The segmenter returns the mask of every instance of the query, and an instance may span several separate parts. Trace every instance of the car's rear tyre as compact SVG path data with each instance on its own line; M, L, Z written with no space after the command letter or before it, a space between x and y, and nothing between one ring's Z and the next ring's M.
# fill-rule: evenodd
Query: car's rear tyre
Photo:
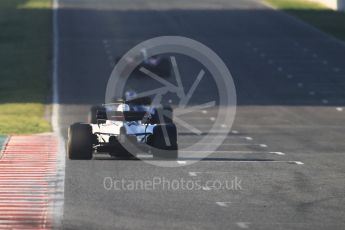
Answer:
M177 133L176 127L174 124L160 124L162 125L157 125L153 130L153 134L150 139L150 143L149 143L152 147L151 151L155 159L163 159L176 160L178 157ZM164 135L165 133L164 128L166 131L166 135Z
M92 159L92 145L93 141L92 132L92 128L89 124L75 123L69 127L68 133L67 152L69 159L74 160L88 160Z

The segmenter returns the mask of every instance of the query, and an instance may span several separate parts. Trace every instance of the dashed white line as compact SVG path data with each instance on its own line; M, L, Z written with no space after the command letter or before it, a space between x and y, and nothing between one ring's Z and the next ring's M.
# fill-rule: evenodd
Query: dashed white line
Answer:
M197 172L189 172L189 174L188 172L189 176L193 177L197 176Z
M210 119L211 121L215 121L215 117L210 117Z
M259 144L259 146L263 148L267 148L268 146L265 144Z
M285 153L281 152L270 152L270 153L278 155L285 155Z
M343 108L341 107L337 107L336 110L340 112L344 111L343 110Z
M111 57L111 51L109 49L105 49L105 50L109 57L110 55Z
M241 228L244 229L248 229L250 224L249 222L237 222L236 225Z
M230 202L216 202L217 205L221 207L228 207L228 204L232 203Z
M294 161L295 164L300 165L304 165L304 163L300 161Z
M326 99L323 99L321 102L324 104L328 104L330 102Z
M253 138L248 136L244 138L247 140L253 140Z
M338 68L334 68L333 71L336 72L340 72L340 69Z
M211 188L206 186L202 186L202 189L205 191L210 191L211 189Z
M238 134L239 132L236 130L235 130L230 131L234 134Z
M111 54L110 56L109 54L108 59L110 62L114 62L114 59Z

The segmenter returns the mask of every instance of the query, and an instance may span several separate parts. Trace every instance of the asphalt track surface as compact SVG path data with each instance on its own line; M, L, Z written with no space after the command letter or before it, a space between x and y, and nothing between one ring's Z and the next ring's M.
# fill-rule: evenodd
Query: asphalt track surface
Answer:
M343 108L345 101L345 45L291 17L271 9L257 1L246 0L190 1L160 1L60 0L58 15L59 37L59 97L60 107L59 122L62 134L66 138L68 126L74 122L85 121L90 105L104 102L105 88L116 58L140 42L160 35L176 35L189 37L203 43L215 51L224 61L232 73L236 87L238 104L236 118L231 132L223 145L207 159L188 166L176 168L162 168L139 161L119 160L104 156L96 157L90 161L67 161L66 166L63 229L303 229L345 229L344 189L345 181L344 149L345 118ZM202 190L165 190L161 188L150 191L141 190L131 191L105 190L103 182L106 177L131 180L151 180L155 177L163 177L169 180L201 180ZM209 180L232 181L235 177L240 181L241 188L226 190L212 190L204 184ZM188 122L202 129L212 122L212 110L192 115ZM199 96L214 96L214 91L205 89ZM179 138L181 144L188 142L190 137ZM143 88L147 83L145 79L139 79Z

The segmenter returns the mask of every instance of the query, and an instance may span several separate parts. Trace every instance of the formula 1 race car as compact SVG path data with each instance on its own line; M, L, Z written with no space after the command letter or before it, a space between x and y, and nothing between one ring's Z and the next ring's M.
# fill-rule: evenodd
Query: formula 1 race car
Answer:
M172 117L173 112L171 106L152 106L151 98L147 97L134 99L127 101L118 100L114 103L97 106L93 106L90 111L89 123L77 123L73 124L69 127L68 136L67 151L69 159L82 159L87 160L92 159L93 153L107 153L114 157L127 158L136 158L136 154L147 153L152 154L154 159L177 159L178 155L177 134L176 126L173 122Z

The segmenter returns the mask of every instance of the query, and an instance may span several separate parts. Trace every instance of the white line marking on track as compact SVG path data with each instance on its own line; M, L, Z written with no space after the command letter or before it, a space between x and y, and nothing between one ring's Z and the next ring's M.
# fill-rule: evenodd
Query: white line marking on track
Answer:
M278 155L285 155L285 153L281 152L270 152L270 153Z
M228 204L231 204L231 202L216 202L217 205L221 207L228 207Z
M232 130L231 133L236 134L240 133L236 130Z
M251 223L248 222L237 222L236 225L241 228L244 229L245 229L249 228L249 224Z
M191 153L196 153L194 152L202 153L209 153L216 154L214 153L227 154L272 154L271 152L259 151L250 151L232 150L223 150L225 151L219 150L215 151L207 150L200 151L196 150L180 150L179 152L180 154Z
M206 186L202 186L202 188L204 191L208 191L213 190L211 188Z
M219 171L205 171L203 172L189 172L189 176L198 176L198 174L219 174L217 175L224 174L230 174L233 172Z
M177 161L178 164L186 164L188 162L186 161Z
M337 68L337 67L333 69L333 71L338 73L339 71L340 73L340 68Z
M222 146L254 146L267 147L267 145L263 144L247 143L223 143ZM202 146L212 146L217 145L219 144L213 143L196 143L193 145ZM190 146L189 145L192 143L188 142L189 143L185 142L179 142L179 144L184 146L186 145ZM195 151L197 151L196 149ZM216 150L215 152L217 152Z
M322 102L324 104L328 104L330 102L326 99L322 99L321 103Z
M304 163L300 161L292 161L274 160L238 160L234 159L224 160L223 159L219 160L214 160L216 159L209 160L206 158L202 159L193 159L193 161L198 160L200 160L200 163L220 163L267 163L265 164L274 163L280 163L291 164L300 165L304 165Z
M253 140L253 138L248 136L249 137L245 137L246 140L251 140L249 141Z
M340 112L344 111L343 110L343 108L341 107L337 107L336 110Z
M53 79L53 96L52 94L53 105L51 122L52 124L53 130L59 130L58 118L59 110L59 99L58 90L59 86L58 81L58 70L59 48L59 38L58 17L58 0L53 0L53 56L53 71L52 75Z
M189 175L190 176L194 177L197 176L197 173L195 172L190 172L188 173Z
M112 54L110 50L108 49L105 50L108 55L109 56L113 55Z
M60 228L62 220L64 203L64 197L65 163L65 145L64 140L61 133L59 125L59 89L58 79L59 49L59 35L58 18L59 0L53 0L52 11L53 9L53 18L52 22L53 26L53 44L52 79L53 86L52 99L52 115L51 119L52 127L54 132L57 136L59 144L58 145L58 162L56 166L57 173L56 180L54 183L58 189L59 187L61 192L53 195L52 199L54 203L53 206L54 210L52 219L54 228Z

